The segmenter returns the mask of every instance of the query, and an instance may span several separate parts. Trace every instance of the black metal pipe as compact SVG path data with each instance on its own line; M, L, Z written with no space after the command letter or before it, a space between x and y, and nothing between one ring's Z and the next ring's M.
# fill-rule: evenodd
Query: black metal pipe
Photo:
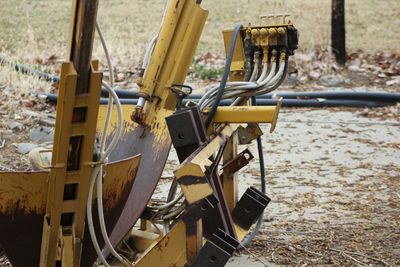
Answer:
M139 91L135 89L114 89L114 90L120 99L130 99L139 98L140 96ZM101 94L102 97L107 97L109 96L108 91L103 88Z
M325 100L321 101L317 99L302 100L300 99L283 99L282 107L314 107L318 108L325 107L354 107L365 108L363 107L370 108L381 107L389 105L389 102L377 102L373 101L353 100L342 99L334 100ZM277 104L277 100L273 99L260 99L256 102L258 106L269 106Z
M374 92L359 92L337 91L321 91L317 92L276 92L257 96L258 99L270 99L274 96L280 96L286 99L314 99L318 98L332 100L355 100L379 102L400 102L400 93ZM41 79L51 82L59 82L59 76L53 75L10 61L5 58L0 56L0 65L8 65L13 67L18 72L25 74L38 76ZM139 97L139 92L135 89L115 89L116 92L119 98L133 99ZM192 100L200 99L203 95L199 94L192 94L188 98ZM108 97L108 92L104 89L102 89L102 97Z
M353 92L337 91L339 92L331 91L322 91L318 92L278 92L261 95L256 97L259 99L270 99L276 96L280 96L286 99L327 99L331 100L335 99L338 100L342 99L353 100L374 101L379 102L400 102L400 93L374 92ZM199 99L203 96L200 94L194 94L189 97L189 99Z
M283 99L282 107L313 107L317 108L328 107L346 107L371 108L387 106L394 103L386 102L369 101L359 100L338 99L332 100L325 100L321 101L316 99L301 100L303 99ZM257 106L273 106L277 104L277 99L257 99ZM57 103L58 95L54 94L48 94L40 93L36 95L46 96L47 101L54 103ZM121 104L126 105L137 105L137 98L132 99L121 99ZM228 106L232 104L232 100L222 100L219 106ZM101 97L100 104L107 104L109 99ZM184 102L189 101L185 100Z
M256 98L261 99L271 99L275 96L280 96L286 99L318 99L338 100L342 99L351 100L361 100L365 101L386 102L400 102L400 93L374 92L361 92L331 91L321 91L317 92L280 92L272 93L261 95ZM117 95L121 98L126 98L131 99L139 97L139 93L136 89L131 89L127 90L117 89L116 91ZM200 94L191 94L188 99L195 100L199 99L204 95ZM108 97L107 91L103 90L101 95L104 97Z

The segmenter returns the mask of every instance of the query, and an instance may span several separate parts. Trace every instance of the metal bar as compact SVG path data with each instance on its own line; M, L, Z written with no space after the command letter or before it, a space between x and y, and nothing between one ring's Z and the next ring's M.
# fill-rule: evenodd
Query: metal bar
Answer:
M93 45L97 12L99 0L76 0L75 7L72 9L75 10L73 24L73 33L70 37L69 44L70 51L69 52L69 60L73 63L76 70L79 74L78 78L76 94L83 94L88 92L89 87L88 87Z
M53 150L52 163L43 232L40 266L52 267L61 264L65 266L79 266L81 257L85 222L85 212L89 183L88 178L91 174L91 163L93 159L93 149L95 140L97 117L99 107L98 103L101 93L102 73L97 71L98 62L91 61L98 4L98 0L78 0L73 2L69 40L69 50L68 55L69 63L63 64L60 86L60 97L62 104L57 107L56 126ZM70 172L76 173L78 180L75 186L69 185L68 176ZM69 200L73 200L77 203L76 207L64 203ZM64 207L69 207L67 213ZM74 105L78 102L79 106Z
M206 142L206 133L203 122L198 107L194 107L181 110L166 118L167 123L171 138L177 154L180 163L186 160L202 143ZM190 265L195 261L202 247L203 229L201 217L193 216L200 208L197 204L193 204L186 209L185 223L186 233L186 244L187 264ZM187 127L179 127L184 124Z
M236 107L218 107L218 108L213 121L215 123L272 123L276 118L280 108L272 106L260 107L241 106Z
M176 169L175 176L178 182L179 183L188 203L191 204L213 194L213 190L205 177L206 168L211 166L213 164L209 159L232 134L237 129L238 125L227 125L208 143L206 143L201 146Z
M233 171L223 168L222 180L223 188L227 203L229 210L232 211L235 206L238 199L238 183L237 174ZM237 155L238 139L238 132L236 131L228 141L223 155L223 164L225 165L235 159Z
M238 156L236 152L236 156L230 160L224 163L224 165L222 167L223 170L228 172L229 174L233 174L235 173L244 167L249 164L249 163L254 157L251 152L247 149L243 150Z
M209 181L217 198L219 202L217 205L217 212L211 212L205 219L207 226L208 235L214 234L218 227L223 227L226 233L235 238L237 237L235 229L230 210L229 209L222 185L220 176L218 174L218 166L222 158L222 157L227 144L226 140L221 147L217 155L214 160L213 164L208 172ZM219 214L217 215L214 218L214 214ZM220 226L217 224L222 224Z

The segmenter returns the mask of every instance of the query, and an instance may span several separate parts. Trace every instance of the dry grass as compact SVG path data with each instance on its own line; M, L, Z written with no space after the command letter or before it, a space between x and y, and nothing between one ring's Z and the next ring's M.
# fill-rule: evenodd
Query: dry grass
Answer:
M257 22L258 14L288 12L292 14L295 22L301 33L301 48L306 49L312 49L315 45L328 46L330 37L330 6L331 0L312 1L308 0L222 0L218 1L204 0L202 5L210 11L209 19L200 45L199 52L209 51L222 53L223 46L220 33L221 29L232 27L236 23ZM65 53L65 46L69 19L70 1L49 0L23 1L11 1L1 0L0 33L0 49L13 53L16 58L22 57L25 59L50 56L52 53L61 56ZM164 0L110 0L100 2L100 12L99 17L112 51L114 55L125 60L134 60L139 58L148 42L157 31L161 19ZM383 3L377 0L353 0L347 1L348 43L349 49L354 50L359 48L372 52L380 50L387 51L399 51L398 42L400 38L400 29L392 26L399 24L400 4L399 0L388 0Z
M54 56L60 61L65 58L67 38L71 1L49 0L40 0L30 1L26 0L14 1L0 0L0 53L4 54L11 59L31 64L43 63L50 57ZM208 52L223 54L223 44L220 30L232 27L238 22L245 23L249 22L257 23L259 14L287 12L291 13L294 21L301 34L300 48L307 51L311 50L316 46L328 47L330 40L330 0L313 1L309 0L203 0L203 7L211 12L197 53L202 54ZM131 70L137 66L149 41L158 31L162 16L164 0L109 0L100 2L99 18L116 65L120 66L120 70ZM368 52L385 51L399 52L400 28L393 25L399 25L400 1L396 0L388 0L383 3L377 0L353 0L347 2L347 20L348 44L349 50L363 49ZM8 69L0 68L0 85L9 84L11 76ZM99 43L97 41L94 56L105 62ZM14 80L14 87L27 89ZM52 71L58 70L59 65L50 64ZM37 88L42 88L47 84L38 84Z

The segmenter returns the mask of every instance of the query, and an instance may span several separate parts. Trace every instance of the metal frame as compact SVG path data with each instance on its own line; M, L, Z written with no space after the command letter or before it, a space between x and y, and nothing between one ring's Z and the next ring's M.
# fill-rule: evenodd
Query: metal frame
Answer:
M188 142L179 144L179 135L166 136L167 123L164 119L174 112L177 101L174 86L183 84L207 17L208 12L200 8L200 0L171 0L167 9L166 16L146 72L139 82L141 96L147 100L142 110L124 107L125 121L132 119L129 123L133 134L129 133L122 139L136 137L145 146L152 145L153 157L161 155L161 159L166 158L172 140L177 149L181 163L175 172L175 177L186 198L187 207L166 235L152 234L150 225L144 219L139 230L129 230L139 217L146 203L135 204L135 192L141 188L132 191L136 173L143 175L143 169L139 163L146 148L132 149L136 156L106 167L112 180L105 182L105 193L116 189L114 203L109 203L108 209L117 211L109 228L113 231L111 238L114 244L120 242L129 231L128 237L143 250L143 256L136 261L135 266L223 266L270 200L260 192L250 188L238 202L236 172L253 158L247 150L238 155L238 144L247 144L262 134L257 123L271 123L271 133L277 122L281 101L274 107L222 107L218 109L207 135L201 120L201 114L193 108L180 111L173 116L186 116L190 129L183 130L192 137ZM10 224L9 204L25 197L27 201L20 205L26 210L32 209L36 217L41 216L43 224L40 258L40 266L46 267L63 266L78 266L90 263L91 259L82 262L84 241L91 242L85 235L86 204L88 200L89 178L94 166L96 130L102 128L96 124L102 121L104 111L99 105L102 81L102 73L98 71L98 62L91 60L98 0L73 0L68 49L68 61L62 65L60 87L52 161L49 172L33 174L36 183L26 182L25 189L43 191L35 197L27 197L18 192L6 197L7 205L0 200L0 222L4 221ZM283 25L244 28L242 35L249 34L265 50L270 45L285 45L285 38L280 38L293 28L291 23ZM243 74L243 42L239 37L230 80L240 79ZM5 188L12 190L17 188L19 175L0 176ZM146 193L156 186L159 176L147 181L140 176L140 184L147 182ZM269 39L263 38L263 28L277 33ZM242 217L247 206L254 204L255 209ZM223 157L222 176L217 166ZM229 40L231 32L225 32L224 39ZM132 202L139 208L132 210ZM216 226L210 227L205 226L210 222ZM245 129L239 124L249 124ZM175 125L169 129L174 133Z
M102 81L102 73L98 71L98 61L90 61L94 38L95 24L97 13L98 1L78 0L73 2L69 43L69 62L62 64L59 99L57 109L55 132L46 211L43 227L40 266L47 267L56 266L56 262L60 262L64 266L79 266L80 264L84 232L89 185L89 178L92 171L97 120Z

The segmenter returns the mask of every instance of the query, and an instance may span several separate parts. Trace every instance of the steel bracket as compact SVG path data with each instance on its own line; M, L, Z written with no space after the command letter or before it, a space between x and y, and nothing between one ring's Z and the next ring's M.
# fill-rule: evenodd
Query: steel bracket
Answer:
M206 243L201 250L195 262L190 267L221 267L225 265L231 257L239 245L239 242L234 238L227 234L220 229L216 229L218 230L212 236Z
M247 149L246 149L242 152L238 155L238 156L224 164L222 167L222 169L228 173L233 174L235 173L247 165L248 165L251 160L255 158L254 157L251 152Z
M211 195L187 207L185 212L182 216L181 219L184 221L191 221L195 220L196 221L202 219L210 210L215 209L218 204L218 199L213 195Z
M233 221L242 228L248 230L253 225L263 212L271 200L264 194L255 188L253 187L249 187L239 201L236 206L232 212Z
M167 124L172 141L174 147L175 147L180 162L182 162L191 154L203 143L207 140L204 124L201 118L200 112L197 106L179 110L172 115L166 118Z
M249 144L254 140L263 135L263 133L261 129L258 124L247 124L249 125L245 128L241 126L238 129L238 136L239 144L242 145Z

